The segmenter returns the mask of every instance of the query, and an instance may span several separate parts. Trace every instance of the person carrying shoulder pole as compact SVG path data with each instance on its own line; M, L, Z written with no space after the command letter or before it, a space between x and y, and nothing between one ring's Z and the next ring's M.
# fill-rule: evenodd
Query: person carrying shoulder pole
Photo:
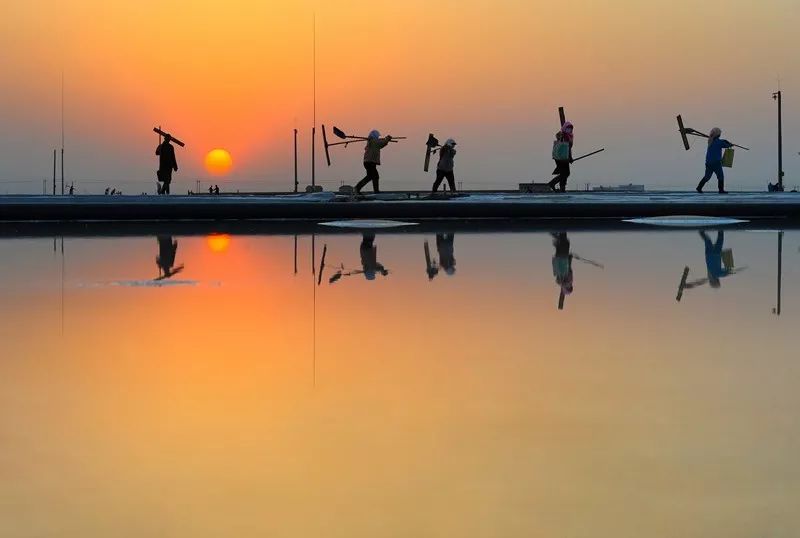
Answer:
M724 149L733 147L733 144L727 140L721 138L721 128L715 127L710 131L708 141L708 146L706 154L705 173L696 188L697 193L702 193L704 187L714 173L717 177L718 181L718 190L720 194L727 194L724 188L724 173L722 164L723 156L722 154Z
M431 192L435 193L444 179L447 179L451 191L456 192L454 173L454 158L457 152L455 148L456 142L450 137L440 149L440 155L437 167L436 178Z
M378 130L372 130L369 134L366 143L364 157L364 167L366 171L366 175L355 187L355 192L359 195L361 190L368 182L372 182L375 194L379 192L379 181L380 177L377 168L381 163L380 159L381 149L385 147L392 141L392 137L388 135L382 139Z
M556 166L553 172L555 176L548 184L553 191L557 191L556 186L558 185L561 192L565 192L566 188L567 180L570 175L570 165L573 161L572 151L574 140L574 128L572 122L566 121L559 132L555 136L553 155Z
M169 194L173 171L178 172L178 167L174 148L171 144L172 137L168 134L166 134L163 141L157 148L155 153L159 158L159 168L157 172L157 190L158 194Z

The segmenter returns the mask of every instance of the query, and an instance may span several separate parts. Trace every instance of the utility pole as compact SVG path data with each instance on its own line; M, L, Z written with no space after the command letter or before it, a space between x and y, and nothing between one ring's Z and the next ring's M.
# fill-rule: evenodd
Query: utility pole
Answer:
M783 170L782 153L782 91L773 92L773 99L777 101L778 109L778 185L777 191L784 191L783 178L784 174Z
M312 189L316 186L315 177L315 147L316 125L316 15L314 12L313 19L313 95L313 117L312 140L312 160L311 164L312 172Z
M298 176L298 156L297 141L298 131L295 127L294 132L294 192L297 193L298 191L298 183L299 185Z
M64 74L62 70L61 85L61 194L63 197L64 193L64 137L65 139L64 130Z
M53 176L52 193L54 197L56 194L56 178L57 156L57 150L53 149Z

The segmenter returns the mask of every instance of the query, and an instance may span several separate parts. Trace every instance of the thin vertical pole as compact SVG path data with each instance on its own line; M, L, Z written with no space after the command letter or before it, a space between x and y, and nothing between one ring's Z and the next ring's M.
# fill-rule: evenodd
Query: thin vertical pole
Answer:
M64 195L64 148L65 144L64 119L64 74L62 70L61 85L61 195Z
M783 189L783 178L784 174L782 166L782 91L777 91L778 113L778 183L782 191Z
M298 271L297 261L298 247L298 237L295 233L294 238L294 274L297 275Z
M299 185L298 176L298 158L297 139L298 131L295 127L294 132L294 192L297 193L298 191L298 183Z
M312 187L316 187L315 174L315 148L316 126L316 15L314 11L313 20L313 86L312 99L313 103L312 107L313 117L312 140L312 160L311 164L312 170Z
M54 197L56 193L56 178L57 156L57 150L53 149L53 176L52 193Z

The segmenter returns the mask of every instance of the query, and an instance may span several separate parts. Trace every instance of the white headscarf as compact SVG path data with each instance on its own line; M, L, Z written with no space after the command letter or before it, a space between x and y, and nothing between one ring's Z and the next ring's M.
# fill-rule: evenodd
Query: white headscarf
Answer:
M455 140L451 138L450 138L446 140L445 145L450 146L455 146L456 144Z
M717 127L713 127L715 128L712 128L709 134L708 144L711 145L716 139L720 138L721 134L721 129Z

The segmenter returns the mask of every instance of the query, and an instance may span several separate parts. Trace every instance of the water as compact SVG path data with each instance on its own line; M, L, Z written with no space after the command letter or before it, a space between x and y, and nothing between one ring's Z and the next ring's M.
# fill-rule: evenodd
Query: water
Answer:
M312 238L307 229L295 235L167 235L63 238L41 237L0 239L0 537L421 536L788 537L800 534L800 363L796 347L800 305L798 230L782 234L782 308L778 316L778 232L737 229L724 234L725 261L739 270L709 286L704 243L698 231L574 231L558 237L559 249L590 261L572 260L572 293L565 258L554 259L556 238L545 231L503 233L457 230L452 242L455 271L448 272L449 238L432 231L379 232L375 238L377 269L360 234L322 230ZM362 247L374 280L362 275ZM676 301L685 266L689 286ZM429 242L432 280L426 266L424 242ZM320 285L318 271L324 249L326 262ZM554 267L562 272L563 287L555 282Z

